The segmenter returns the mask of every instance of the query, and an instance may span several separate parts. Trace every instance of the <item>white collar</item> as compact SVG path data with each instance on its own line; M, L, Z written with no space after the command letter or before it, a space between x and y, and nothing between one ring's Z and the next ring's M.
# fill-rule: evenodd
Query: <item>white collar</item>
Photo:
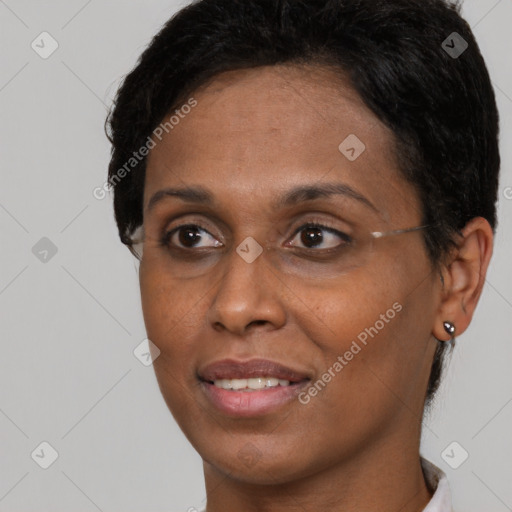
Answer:
M434 493L430 501L423 510L423 512L452 512L451 492L446 474L439 468L424 458L420 457L420 460L426 481Z
M431 499L422 512L453 512L451 498L451 493L446 474L442 470L426 459L420 457L421 464L426 481L430 488L434 493ZM200 512L205 512L207 508L203 508Z

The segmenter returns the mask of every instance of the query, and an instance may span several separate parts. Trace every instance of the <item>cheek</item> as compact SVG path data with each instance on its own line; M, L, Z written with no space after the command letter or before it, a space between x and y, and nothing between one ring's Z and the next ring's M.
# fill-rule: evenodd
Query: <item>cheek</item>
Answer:
M148 338L161 350L160 358L175 369L180 369L179 363L188 360L194 349L191 338L204 322L204 311L200 310L204 303L201 299L207 291L203 289L170 279L155 265L142 261L140 268L140 283L142 310Z
M407 403L420 409L435 346L429 338L434 309L432 301L432 283L427 265L409 268L398 261L391 264L375 268L387 268L386 272L362 271L347 277L330 291L309 295L309 312L302 316L301 327L318 346L317 360L324 370L323 376L329 381L329 392L319 391L320 401L337 421L349 410L355 423L364 422L364 417L386 415Z
M188 431L187 422L199 420L198 411L189 406L197 383L194 367L189 363L197 358L197 348L192 341L192 337L197 333L204 321L204 311L198 311L203 303L200 299L205 293L191 286L187 286L165 277L164 273L160 271L158 266L152 266L146 262L140 266L140 286L142 307L147 336L159 349L160 353L153 363L156 378L163 397L174 418L184 431Z

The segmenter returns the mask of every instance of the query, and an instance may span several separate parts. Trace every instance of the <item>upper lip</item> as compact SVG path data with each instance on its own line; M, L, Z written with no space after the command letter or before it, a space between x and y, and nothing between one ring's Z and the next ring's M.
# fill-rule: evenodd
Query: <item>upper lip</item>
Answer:
M199 370L198 374L202 380L211 382L222 379L244 379L256 377L271 377L292 382L298 382L308 378L307 372L295 370L273 361L264 359L253 359L246 361L239 361L232 359L224 359L210 364Z

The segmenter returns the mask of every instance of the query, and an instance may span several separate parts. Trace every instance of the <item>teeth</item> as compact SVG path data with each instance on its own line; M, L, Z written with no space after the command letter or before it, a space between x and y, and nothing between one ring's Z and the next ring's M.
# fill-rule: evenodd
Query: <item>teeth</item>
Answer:
M241 379L220 379L214 381L214 385L217 387L228 390L244 390L242 389L258 390L280 386L289 386L291 381L269 377L255 377L257 378Z

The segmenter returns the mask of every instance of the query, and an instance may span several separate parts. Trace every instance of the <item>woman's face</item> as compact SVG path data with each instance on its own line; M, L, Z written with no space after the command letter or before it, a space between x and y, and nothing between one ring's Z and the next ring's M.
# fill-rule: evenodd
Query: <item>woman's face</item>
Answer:
M142 305L148 337L161 351L153 363L160 389L177 422L209 467L247 482L276 483L304 477L354 457L416 442L421 422L424 398L436 343L431 334L440 294L438 279L429 262L420 231L378 239L371 246L364 234L421 225L421 207L415 190L398 174L391 133L362 102L354 91L324 68L267 67L224 73L192 95L198 103L158 140L148 156L144 196L144 225L146 240L140 270ZM328 184L341 185L337 194L299 194L296 202L279 202L296 187L317 187ZM212 197L209 203L194 195L179 198L168 189L202 187ZM342 252L325 256L325 250L339 246ZM323 227L297 229L311 221ZM167 235L180 225L186 228Z

